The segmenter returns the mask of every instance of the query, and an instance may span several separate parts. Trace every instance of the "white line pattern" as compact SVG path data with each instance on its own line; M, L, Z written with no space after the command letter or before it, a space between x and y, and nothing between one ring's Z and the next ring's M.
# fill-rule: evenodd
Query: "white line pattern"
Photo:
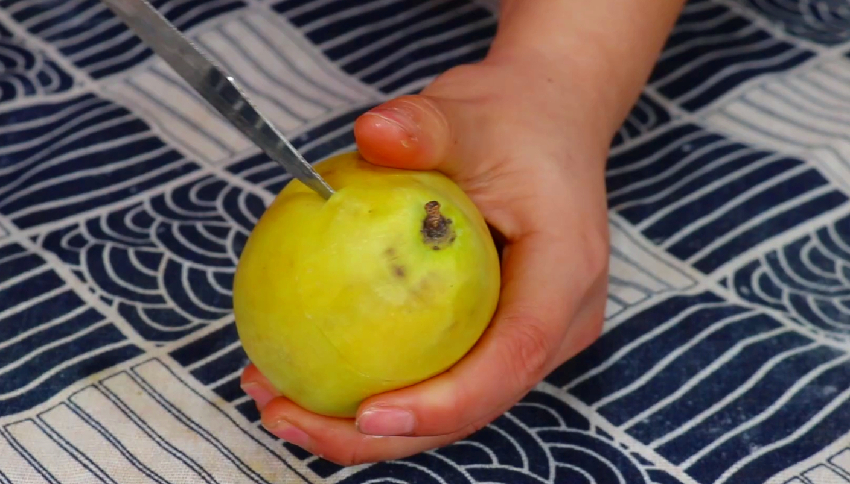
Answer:
M345 469L263 432L256 407L239 386L246 362L231 312L233 270L250 229L290 176L216 115L97 1L0 0L0 484L231 482L425 483L822 484L850 483L850 89L850 9L844 0L689 0L636 106L613 138L607 176L612 248L605 325L601 339L560 367L506 414L460 442L401 460ZM416 92L449 67L483 58L495 33L497 11L477 0L151 0L203 50L235 73L248 92L311 163L356 145L351 127L360 114L392 96Z
M298 135L308 122L335 116L361 104L377 103L379 98L368 88L348 79L332 65L317 59L301 49L296 33L284 23L274 21L257 13L246 13L195 36L197 44L228 70L237 73L237 80L272 122L287 135ZM122 76L117 77L105 86L107 94L117 102L132 107L158 128L158 132L196 159L214 163L230 160L237 155L259 151L245 137L226 122L160 59ZM188 102L177 104L170 101L177 97L185 97Z
M805 69L781 76L745 92L740 96L713 110L712 114L706 118L707 123L731 136L766 148L789 153L800 154L817 163L818 167L835 182L846 189L850 188L850 94L850 63L845 57L811 64Z

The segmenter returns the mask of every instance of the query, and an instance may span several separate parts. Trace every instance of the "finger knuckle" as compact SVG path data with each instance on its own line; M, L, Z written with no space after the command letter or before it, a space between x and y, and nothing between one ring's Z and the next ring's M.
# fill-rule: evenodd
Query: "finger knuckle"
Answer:
M606 227L602 226L594 230L587 230L582 235L585 239L583 244L581 244L581 257L577 260L584 265L582 272L589 278L594 279L608 274L610 257L610 236Z
M362 440L357 444L343 450L339 455L331 456L326 456L323 458L343 467L351 467L373 462L368 458L368 454L365 450L365 444Z
M426 432L432 434L445 434L457 432L467 425L469 413L475 410L473 397L469 392L469 387L452 381L447 380L445 385L439 393L440 397L440 401L435 403L437 405L431 408L432 415L440 415L439 419L431 419L434 423Z
M463 426L460 430L455 433L457 440L465 439L475 434L488 426L490 422L484 421L476 421L476 422Z
M527 390L534 386L538 379L542 377L547 368L554 342L540 321L532 318L516 318L508 323L513 327L507 333L505 343L507 348L506 355L508 368L516 384Z

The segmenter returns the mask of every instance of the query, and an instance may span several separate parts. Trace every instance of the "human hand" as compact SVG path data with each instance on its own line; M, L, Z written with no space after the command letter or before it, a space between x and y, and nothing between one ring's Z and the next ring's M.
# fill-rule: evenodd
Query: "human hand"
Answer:
M323 458L345 465L400 458L452 443L473 433L507 411L552 370L597 338L603 319L607 285L608 242L604 168L613 122L602 114L593 92L596 87L573 76L539 70L552 64L524 57L491 56L483 63L456 68L443 74L419 95L396 98L367 113L356 122L355 132L360 153L372 163L415 170L435 169L444 172L465 190L503 241L502 286L499 306L491 325L471 352L447 372L414 386L375 396L362 403L356 420L316 416L278 394L252 364L243 373L243 389L253 397L261 411L263 425L272 433Z

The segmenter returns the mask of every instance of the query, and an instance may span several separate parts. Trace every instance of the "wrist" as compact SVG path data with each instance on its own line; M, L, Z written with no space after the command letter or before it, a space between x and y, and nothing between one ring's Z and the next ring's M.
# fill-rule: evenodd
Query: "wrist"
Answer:
M487 60L518 64L544 75L588 98L592 108L603 118L605 131L613 135L631 110L648 78L664 43L683 5L685 0L638 0L624 3L617 0L596 0L592 2L577 0L552 0L545 2L522 0L501 0L499 27Z
M601 57L589 55L578 57L532 46L504 43L491 49L484 63L495 67L501 71L520 78L514 84L521 87L513 94L519 104L533 102L538 108L549 112L549 118L579 129L584 142L606 150L623 121L623 111L627 112L634 101L621 96L613 96L610 84L610 69L606 63L600 61Z

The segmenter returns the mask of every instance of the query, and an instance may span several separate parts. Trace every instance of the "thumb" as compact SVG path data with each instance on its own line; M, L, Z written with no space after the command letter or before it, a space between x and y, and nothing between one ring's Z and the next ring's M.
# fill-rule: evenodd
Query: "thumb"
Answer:
M406 95L386 102L361 115L355 122L354 133L360 154L368 161L377 165L403 169L453 171L451 165L452 128L444 107L440 101L435 98L424 95Z

